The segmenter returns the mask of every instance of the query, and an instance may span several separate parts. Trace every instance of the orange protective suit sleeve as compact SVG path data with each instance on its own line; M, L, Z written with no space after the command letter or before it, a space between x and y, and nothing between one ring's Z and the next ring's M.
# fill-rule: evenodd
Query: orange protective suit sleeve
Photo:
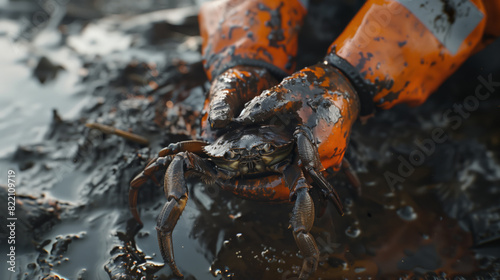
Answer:
M373 101L378 108L387 109L401 103L415 106L423 103L431 93L437 89L470 55L481 49L500 35L500 1L479 0L419 1L417 0L368 0L341 34L330 47L329 51L346 60L359 71L361 75L373 88Z
M299 0L269 0L263 1L241 0L221 0L206 3L202 5L199 15L200 32L203 39L202 50L203 60L207 76L211 80L226 70L235 66L258 66L267 69L276 76L282 78L292 73L295 69L295 58L298 47L298 35L307 11Z

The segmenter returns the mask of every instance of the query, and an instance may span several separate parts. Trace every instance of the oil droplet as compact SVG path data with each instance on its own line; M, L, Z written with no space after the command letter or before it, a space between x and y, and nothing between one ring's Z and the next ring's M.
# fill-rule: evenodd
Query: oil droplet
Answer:
M240 242L244 240L242 233L237 233L236 236L238 242Z
M410 221L415 220L417 217L417 215L414 210L411 206L404 206L396 211L399 217L400 216L403 220Z
M344 201L344 206L349 207L353 206L353 200L349 198L346 198Z
M367 268L361 267L355 267L354 270L355 273L361 273L367 270L365 269Z
M384 208L390 210L394 210L395 208L395 206L393 205L388 205L384 204Z
M345 233L348 237L355 238L359 236L361 232L361 230L355 226L349 226L345 231Z

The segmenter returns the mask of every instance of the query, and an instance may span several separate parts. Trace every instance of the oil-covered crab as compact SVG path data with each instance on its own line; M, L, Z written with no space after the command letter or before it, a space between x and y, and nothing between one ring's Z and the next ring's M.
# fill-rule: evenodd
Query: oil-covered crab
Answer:
M293 202L294 206L290 222L297 245L304 256L300 279L306 279L316 270L320 252L313 237L309 232L314 222L314 202L309 192L313 188L318 188L335 206L342 215L342 205L338 195L322 174L323 169L312 133L306 126L298 126L292 134L276 126L243 127L220 136L213 144L202 141L187 141L171 144L160 151L158 157L150 161L145 170L135 177L130 184L129 202L132 214L139 223L140 219L136 206L139 187L150 178L154 178L153 173L165 168L164 191L167 199L157 219L157 232L160 249L163 258L177 276L182 276L175 262L172 241L172 232L187 202L188 194L185 178L191 175L197 176L207 183L219 185L222 189L230 191L241 197L276 202Z

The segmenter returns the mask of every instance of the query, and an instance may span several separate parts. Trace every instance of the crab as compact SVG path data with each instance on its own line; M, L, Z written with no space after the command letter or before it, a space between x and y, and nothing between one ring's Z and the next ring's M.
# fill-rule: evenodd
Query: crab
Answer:
M212 143L199 140L185 141L171 144L159 152L158 157L151 160L142 172L133 179L130 184L129 201L130 209L135 219L142 225L136 206L139 188L150 178L156 180L152 173L166 169L164 180L164 191L167 199L157 219L156 227L160 251L164 261L168 264L175 275L183 277L174 260L172 233L178 220L186 205L188 198L188 191L185 178L192 175L196 176L206 183L219 185L221 189L230 191L241 197L274 202L289 202L294 204L290 223L296 243L304 258L299 278L306 279L316 270L319 258L319 250L313 237L310 233L315 217L315 204L309 192L313 189L319 190L325 198L333 203L340 214L343 214L342 204L338 194L322 174L323 169L311 129L305 126L297 126L292 134L278 126L267 125L263 126L242 127L222 135ZM348 168L348 178L357 178ZM347 161L344 166L349 167ZM355 180L352 184L358 185Z

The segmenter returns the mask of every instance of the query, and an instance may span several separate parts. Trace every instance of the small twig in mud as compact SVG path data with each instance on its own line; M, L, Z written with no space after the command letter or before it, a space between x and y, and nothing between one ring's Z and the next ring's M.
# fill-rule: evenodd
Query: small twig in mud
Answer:
M149 140L139 135L128 132L109 126L101 124L95 123L87 123L86 125L88 128L95 129L107 134L114 134L118 136L122 137L128 140L144 145L149 145Z

